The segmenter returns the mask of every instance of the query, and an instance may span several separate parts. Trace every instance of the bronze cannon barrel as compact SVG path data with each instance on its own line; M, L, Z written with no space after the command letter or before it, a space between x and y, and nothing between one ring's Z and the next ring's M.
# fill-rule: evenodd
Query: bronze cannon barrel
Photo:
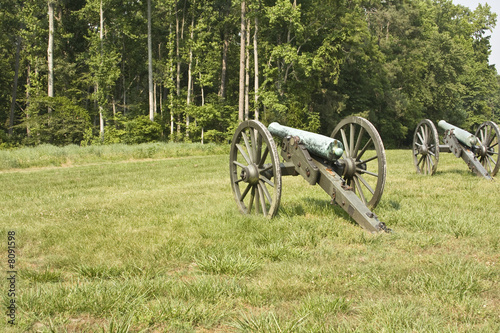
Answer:
M281 138L288 136L295 136L299 137L301 142L305 145L309 152L313 154L321 157L329 161L334 161L340 158L343 153L343 144L338 140L322 135L281 125L277 122L273 122L267 127L270 133Z
M438 123L439 127L445 130L453 131L453 133L459 142L460 142L470 148L479 143L479 141L477 137L469 132L453 125L448 123L444 120L440 120Z

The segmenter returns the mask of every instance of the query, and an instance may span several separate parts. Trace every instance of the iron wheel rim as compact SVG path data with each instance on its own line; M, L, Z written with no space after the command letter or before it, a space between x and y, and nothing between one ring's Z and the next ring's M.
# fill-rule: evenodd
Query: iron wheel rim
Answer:
M479 138L482 147L486 153L484 156L476 156L485 169L489 172L491 176L495 176L500 168L499 142L500 136L500 131L498 126L494 122L490 121L487 121L480 125L475 134L475 136Z
M375 208L380 201L384 190L386 175L386 157L383 143L378 132L371 122L364 118L355 116L351 116L342 120L335 128L332 133L331 137L341 141L344 146L344 152L341 159L352 162L350 164L354 166L352 170L347 176L345 171L343 177L348 186L352 187L356 194L369 209ZM370 155L367 159L363 157Z
M281 192L281 171L277 149L271 134L263 124L257 121L249 120L241 123L234 133L231 145L229 166L230 170L231 185L235 200L240 211L244 214L253 214L260 215L271 218L276 215L279 207Z
M432 175L436 172L439 159L439 139L437 130L432 121L428 119L423 119L417 126L414 132L412 150L414 163L417 173L427 175Z

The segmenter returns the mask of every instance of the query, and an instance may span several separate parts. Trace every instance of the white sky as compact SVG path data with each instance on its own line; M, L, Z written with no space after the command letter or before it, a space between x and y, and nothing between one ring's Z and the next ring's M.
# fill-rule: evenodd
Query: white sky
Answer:
M491 35L490 43L492 51L490 55L489 62L491 64L495 64L498 73L500 73L500 0L452 0L453 3L463 5L470 8L471 10L475 10L479 4L487 4L491 7L491 11L497 14L497 21L496 26Z

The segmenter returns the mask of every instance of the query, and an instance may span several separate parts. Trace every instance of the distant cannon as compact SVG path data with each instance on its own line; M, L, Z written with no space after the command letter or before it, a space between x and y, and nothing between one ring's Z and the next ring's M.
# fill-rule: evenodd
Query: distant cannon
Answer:
M381 198L385 184L386 170L385 150L379 135L374 126L362 117L349 117L340 122L329 137L272 123L267 129L262 123L252 120L242 122L235 131L231 144L230 157L230 174L232 190L239 209L243 214L254 214L272 217L277 213L281 198L282 176L295 176L300 175L311 185L318 184L330 197L332 203L336 203L348 213L357 223L370 232L390 231L370 209L375 208ZM280 137L282 163L280 162L273 136Z
M491 121L487 121L481 124L474 135L443 120L438 122L438 126L444 130L443 140L444 144L439 144L438 132L432 121L424 118L418 125L414 133L413 142L413 154L414 162L417 172L422 174L431 175L436 172L440 152L452 153L457 157L462 158L472 172L489 180L493 180L492 177L496 175L500 167L499 143L500 131L497 125Z

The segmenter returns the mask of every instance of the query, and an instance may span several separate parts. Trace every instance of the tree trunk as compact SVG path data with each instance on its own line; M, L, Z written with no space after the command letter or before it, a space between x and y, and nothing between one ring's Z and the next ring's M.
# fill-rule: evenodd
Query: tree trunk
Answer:
M15 62L15 68L13 85L12 90L12 99L10 111L9 124L9 128L8 133L9 137L11 137L13 133L14 120L15 114L15 107L17 95L17 91L19 72L20 55L21 41L21 37L18 36L17 39L16 53Z
M102 0L100 2L100 36L99 34L100 39L100 43L101 61L102 63L103 51L103 37L104 23L103 8L103 4ZM98 105L99 111L99 117L100 133L101 141L105 140L104 139L104 124L103 113L103 109L102 104L101 106L99 101ZM98 92L99 88L98 83L96 86L96 92Z
M240 62L239 67L240 65L239 80L239 97L238 120L243 122L244 116L244 104L245 82L245 55L246 33L246 17L245 19L246 11L246 4L244 0L243 0L241 4L241 17L240 40Z
M226 95L226 84L227 62L227 57L229 45L229 42L228 35L225 31L224 35L223 48L222 56L221 77L221 83L219 92L219 96L223 99L225 99Z
M258 102L259 96L258 92L259 86L259 79L258 56L258 46L257 42L258 26L258 15L259 14L255 15L255 23L253 40L254 54L254 104L255 114L254 116L255 120L259 120L259 107Z
M189 107L191 103L192 85L192 71L193 53L192 46L190 46L189 51L188 75L187 97L186 102L187 107L186 112L186 136L188 139L190 134L189 132L190 118L189 111ZM194 35L194 12L192 15L191 28L190 35L191 43L193 43ZM193 1L193 5L194 7L194 3Z
M250 39L248 36L246 39L245 61L245 87L244 91L245 95L244 99L245 101L245 112L244 110L245 116L245 120L249 120L249 66L249 51ZM249 36L250 32L250 26L249 21L248 19L246 25L247 29L247 33Z
M53 52L54 42L53 38L54 32L54 4L52 0L48 0L48 13L49 25L48 46L47 50L48 62L48 97L54 97L54 89L53 84L54 80L53 65ZM48 112L51 113L51 109L49 106Z
M30 101L31 94L30 96L31 86L31 66L28 62L27 70L27 74L26 91L26 117L27 121L30 118L29 113L30 106L31 100ZM31 135L29 124L30 123L27 123L26 131L28 139L29 137L30 139Z
M148 79L149 101L149 117L151 121L154 121L154 112L155 114L154 101L153 75L152 64L152 47L151 24L151 0L147 0L147 16L148 24L147 22L148 38Z

